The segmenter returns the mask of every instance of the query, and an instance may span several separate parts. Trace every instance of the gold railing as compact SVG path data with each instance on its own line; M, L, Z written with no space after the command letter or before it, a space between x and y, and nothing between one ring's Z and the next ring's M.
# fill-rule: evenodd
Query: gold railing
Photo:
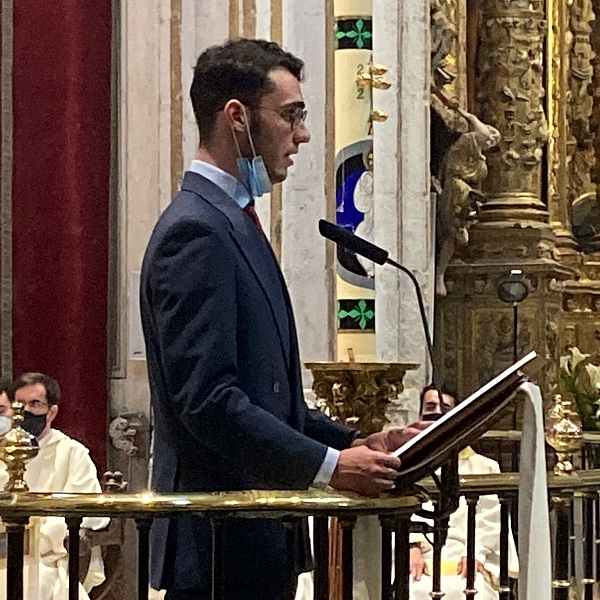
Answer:
M148 545L150 526L154 518L190 513L207 517L213 525L215 547L219 548L219 525L227 518L270 518L285 519L315 516L315 600L329 600L329 517L336 517L342 526L344 538L342 564L343 581L342 596L344 600L352 598L353 584L352 531L358 516L379 515L382 529L382 600L404 600L409 598L408 563L408 543L412 515L426 498L436 499L437 492L433 480L425 479L420 482L414 494L399 496L391 494L375 499L344 493L315 491L252 491L197 494L61 494L0 493L0 515L7 528L8 545L7 568L7 599L20 600L23 592L23 543L25 527L30 516L62 516L66 518L70 542L69 565L69 600L77 599L79 568L79 529L83 517L106 517L135 520L138 528L138 599L148 598ZM560 476L548 473L548 486L551 502L554 543L554 600L563 600L579 590L578 598L592 598L600 578L600 468ZM470 510L475 510L476 499L481 495L498 494L501 506L501 536L508 536L508 516L515 505L519 484L519 473L460 476L461 493L467 498ZM214 555L214 599L224 598L219 557ZM510 581L500 581L500 599L507 600L512 597ZM392 561L397 573L407 574L392 581ZM395 556L391 547L392 533L396 535ZM501 564L508 561L501 547ZM574 564L573 555L582 563Z
M280 519L284 522L300 517L314 516L315 576L315 599L329 600L329 517L336 517L342 526L344 541L342 560L344 598L352 598L353 577L352 530L359 516L379 515L383 538L390 546L393 532L403 552L397 552L396 567L407 576L392 581L391 561L382 564L382 580L387 598L408 599L408 550L410 518L426 497L422 492L402 496L390 495L374 499L352 494L315 491L268 491L178 494L66 494L0 493L0 516L7 529L7 581L6 597L15 600L23 599L23 553L25 529L30 516L60 516L66 519L69 535L69 600L78 600L79 564L79 531L83 517L135 518L138 531L138 600L147 600L149 587L149 533L153 519L191 513L209 519L213 528L213 600L222 600L224 596L223 567L219 550L222 546L222 523L229 518L259 518ZM295 539L295 535L289 535L290 543Z

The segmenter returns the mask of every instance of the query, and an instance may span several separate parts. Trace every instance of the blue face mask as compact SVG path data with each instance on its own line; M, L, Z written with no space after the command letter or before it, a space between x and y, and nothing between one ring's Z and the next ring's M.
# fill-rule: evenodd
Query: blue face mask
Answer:
M255 156L251 161L246 158L238 158L237 163L242 182L250 192L253 198L261 197L266 193L271 192L273 188L272 184L261 156Z
M247 115L244 107L245 124L253 156L251 161L247 158L242 157L241 150L234 132L231 130L240 156L237 160L237 164L242 182L250 192L254 199L272 191L273 187L272 183L266 169L262 156L257 156L251 133L249 129Z

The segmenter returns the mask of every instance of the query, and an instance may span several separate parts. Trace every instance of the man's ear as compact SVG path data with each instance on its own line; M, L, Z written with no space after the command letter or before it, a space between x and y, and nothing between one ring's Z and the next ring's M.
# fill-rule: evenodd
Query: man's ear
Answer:
M235 133L242 133L247 131L247 123L248 115L245 106L238 100L233 99L228 101L223 110L223 114L228 124Z
M58 411L58 405L55 404L50 407L48 414L47 422L50 423L56 418Z

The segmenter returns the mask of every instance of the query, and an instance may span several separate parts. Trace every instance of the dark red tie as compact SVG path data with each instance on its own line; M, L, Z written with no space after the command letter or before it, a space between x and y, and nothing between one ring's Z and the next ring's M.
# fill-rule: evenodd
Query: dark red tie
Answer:
M253 201L244 207L244 211L252 221L262 236L266 239L266 236L261 224L259 217L255 209Z

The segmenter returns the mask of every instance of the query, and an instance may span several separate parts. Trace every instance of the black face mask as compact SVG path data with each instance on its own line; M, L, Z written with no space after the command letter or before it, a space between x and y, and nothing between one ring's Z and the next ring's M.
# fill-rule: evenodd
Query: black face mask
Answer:
M36 415L28 411L23 411L23 420L21 425L27 432L36 437L42 433L46 426L46 420L47 414L40 415Z

